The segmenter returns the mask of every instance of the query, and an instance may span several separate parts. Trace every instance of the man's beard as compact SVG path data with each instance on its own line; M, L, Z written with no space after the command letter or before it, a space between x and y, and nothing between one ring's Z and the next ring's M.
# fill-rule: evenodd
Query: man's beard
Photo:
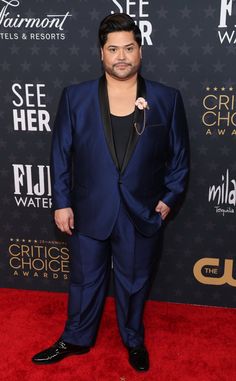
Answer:
M138 73L141 65L141 63L140 61L137 65L133 65L128 63L122 62L118 62L110 67L106 66L103 61L103 66L106 73L107 73L112 77L118 80L126 80L132 77ZM119 65L125 65L125 69L121 70L118 69Z

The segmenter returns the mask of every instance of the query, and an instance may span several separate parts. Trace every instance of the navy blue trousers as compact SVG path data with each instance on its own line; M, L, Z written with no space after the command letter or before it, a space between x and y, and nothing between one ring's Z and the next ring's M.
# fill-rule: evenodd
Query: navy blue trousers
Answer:
M145 302L148 296L152 274L158 255L159 242L161 235L160 231L151 237L144 237L134 227L122 203L121 204L117 219L110 236L105 240L97 240L76 232L69 238L69 243L71 256L70 261L70 276L68 310L68 319L62 337L63 341L73 344L88 346L94 345L107 291L111 267L111 256L113 259L114 284L117 318L120 332L124 345L131 347L142 345L144 341L144 335L143 314Z

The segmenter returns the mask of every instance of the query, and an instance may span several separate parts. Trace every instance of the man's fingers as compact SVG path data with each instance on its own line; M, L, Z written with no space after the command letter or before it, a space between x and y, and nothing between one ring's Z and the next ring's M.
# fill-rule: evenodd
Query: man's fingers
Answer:
M161 217L163 220L167 217L167 213L163 213L162 212Z
M56 221L56 224L58 228L61 232L66 233L70 235L72 235L72 231L69 229L73 227L71 226L69 226L68 222L58 223L60 222Z
M65 233L69 235L72 235L72 232L69 227L65 229Z
M166 218L170 211L170 209L167 205L160 201L156 207L155 206L155 211L159 213L160 213L162 220L164 220Z
M65 225L62 227L64 229L60 231L64 232L69 235L72 235L72 231L71 231L69 226L67 225L69 224Z
M73 212L71 208L63 208L55 211L54 216L55 222L58 228L61 232L66 233L70 235L72 235L72 233L71 229L74 229L74 216Z
M74 218L72 215L69 220L69 227L72 229L74 229Z

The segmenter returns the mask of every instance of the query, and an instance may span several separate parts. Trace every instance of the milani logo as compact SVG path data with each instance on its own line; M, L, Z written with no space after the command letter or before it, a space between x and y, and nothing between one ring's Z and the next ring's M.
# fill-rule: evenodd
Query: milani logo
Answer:
M236 19L235 17L231 17L235 14L236 8L236 2L233 0L221 0L220 19L220 21L218 27L218 34L220 41L221 44L225 43L228 44L236 44L236 27L235 23Z
M222 215L235 213L234 207L236 206L236 180L234 179L230 179L230 175L229 170L227 170L225 175L222 175L221 179L222 181L220 185L213 185L209 187L208 200L210 202L216 203L215 207L216 213L222 214Z

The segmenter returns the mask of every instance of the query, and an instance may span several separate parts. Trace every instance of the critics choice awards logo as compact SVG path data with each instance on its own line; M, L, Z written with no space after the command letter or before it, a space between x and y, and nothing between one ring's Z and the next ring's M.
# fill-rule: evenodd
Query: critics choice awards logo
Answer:
M50 132L51 130L49 125L50 119L50 115L46 108L45 98L46 98L45 88L45 84L26 84L23 86L18 83L14 83L12 86L13 98L12 102L13 106L13 125L15 131L29 131Z
M15 202L18 207L37 208L51 208L52 204L51 193L50 167L47 165L41 165L21 164L12 164L14 183L14 196Z
M234 214L236 205L236 179L231 178L229 170L227 169L225 174L221 175L221 181L219 181L217 185L210 185L208 192L208 202L213 203L216 213L224 216L227 214Z
M234 263L233 259L229 259L221 260L218 258L202 258L196 262L193 269L193 273L196 280L200 283L206 285L221 286L226 284L236 288L236 283L234 267Z
M72 16L68 11L62 14L48 14L43 17L25 17L19 13L20 1L18 0L0 0L0 28L4 30L3 32L0 32L0 39L11 40L15 40L19 39L26 40L28 39L33 40L64 40L66 37L65 33L63 33L65 24L68 18ZM21 33L18 32L21 28L25 31Z
M34 278L39 278L59 280L67 280L69 276L69 250L64 242L51 241L11 238L9 244L8 250L9 258L9 266L11 275L15 277Z
M152 30L152 25L148 18L149 17L148 8L150 1L140 0L128 0L122 1L112 0L113 6L111 13L123 13L123 12L128 14L133 18L134 18L140 29L142 34L142 44L153 45L152 38L151 40Z
M201 120L204 128L205 134L208 136L216 135L221 136L236 136L236 98L233 87L216 87L206 87L206 93L203 97L202 103L203 109L202 116Z
M236 11L236 1L234 0L221 0L220 7L220 21L218 27L218 36L221 44L236 44Z

